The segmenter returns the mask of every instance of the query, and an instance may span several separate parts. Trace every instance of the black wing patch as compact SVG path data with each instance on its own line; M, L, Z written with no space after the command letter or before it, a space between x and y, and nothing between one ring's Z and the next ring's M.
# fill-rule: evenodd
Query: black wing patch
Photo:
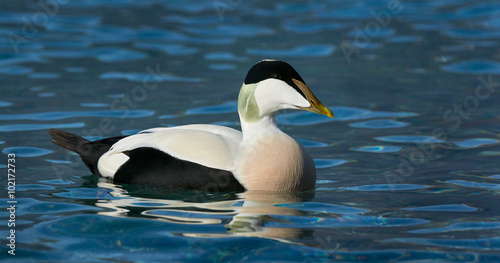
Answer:
M187 189L208 191L212 192L237 191L244 191L245 189L236 179L231 172L223 170L208 167L192 162L181 160L157 149L148 147L142 147L130 151L124 152L130 159L121 166L116 172L113 180L115 183L136 184L151 185L173 189Z

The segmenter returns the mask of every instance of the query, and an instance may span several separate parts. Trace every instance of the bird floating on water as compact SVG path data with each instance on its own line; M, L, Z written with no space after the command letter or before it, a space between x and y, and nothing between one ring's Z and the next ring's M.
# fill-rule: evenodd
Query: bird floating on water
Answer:
M215 191L238 191L253 190L290 192L315 189L316 172L313 160L303 146L278 128L275 119L276 111L283 109L301 109L333 117L333 113L318 100L295 69L287 63L279 60L261 60L250 69L241 88L238 99L238 110L242 131L223 126L200 124L147 129L134 135L116 137L92 141L87 140L77 135L55 129L48 129L54 144L79 154L92 173L111 179L116 183L135 184L147 184L174 189L193 189Z

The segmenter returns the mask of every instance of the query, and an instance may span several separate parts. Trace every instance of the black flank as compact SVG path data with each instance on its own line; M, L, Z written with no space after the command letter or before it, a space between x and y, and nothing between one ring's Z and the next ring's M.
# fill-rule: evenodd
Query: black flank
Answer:
M235 178L231 172L208 167L195 163L178 159L166 153L154 148L142 147L124 153L131 158L119 168L114 177L114 182L119 183L134 184L153 185L173 189L189 189L206 191L211 192L239 191L246 190Z

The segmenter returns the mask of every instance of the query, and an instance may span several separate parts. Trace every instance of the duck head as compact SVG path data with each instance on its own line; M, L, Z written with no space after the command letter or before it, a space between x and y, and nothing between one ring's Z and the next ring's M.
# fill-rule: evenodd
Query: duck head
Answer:
M274 116L275 112L282 109L301 109L325 115L333 118L333 113L318 100L302 78L292 66L285 62L277 60L262 60L253 66L249 71L241 88L238 99L238 112L245 122L250 123L256 122L266 116Z

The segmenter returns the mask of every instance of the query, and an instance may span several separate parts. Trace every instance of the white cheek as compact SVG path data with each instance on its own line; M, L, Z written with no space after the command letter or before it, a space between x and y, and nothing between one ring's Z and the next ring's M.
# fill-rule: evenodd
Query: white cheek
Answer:
M274 79L268 79L259 83L255 91L254 95L258 105L262 113L272 111L276 111L282 109L293 109L297 107L309 107L310 103L299 93L292 87L285 82L280 80Z

